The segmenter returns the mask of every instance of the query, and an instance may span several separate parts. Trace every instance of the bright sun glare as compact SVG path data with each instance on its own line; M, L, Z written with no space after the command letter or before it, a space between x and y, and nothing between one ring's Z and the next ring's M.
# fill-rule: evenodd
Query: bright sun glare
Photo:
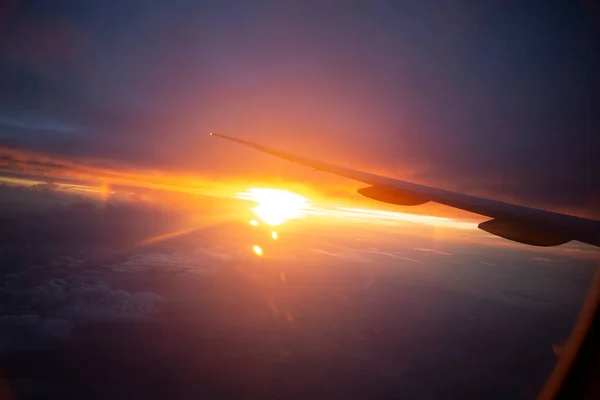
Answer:
M473 222L455 220L450 218L373 209L340 207L318 207L306 197L283 189L263 188L252 188L236 194L237 198L254 202L253 212L257 218L249 221L252 226L259 226L261 222L271 226L277 226L289 220L301 218L312 215L316 215L356 222L400 225L408 223L414 223L432 226L465 229L477 229L477 224ZM278 233L274 231L271 234L272 239L278 239Z
M257 204L252 210L257 217L268 225L276 226L292 219L302 218L305 214L305 210L309 207L309 203L308 199L300 195L284 190L279 189L257 188L251 188L244 192L238 194L237 197L247 200L253 201Z

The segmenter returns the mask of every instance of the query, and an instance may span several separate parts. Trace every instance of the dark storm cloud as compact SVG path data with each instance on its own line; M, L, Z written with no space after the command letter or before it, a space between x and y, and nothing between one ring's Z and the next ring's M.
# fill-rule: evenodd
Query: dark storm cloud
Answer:
M597 111L600 92L600 20L590 3L564 2L423 2L214 2L176 1L86 2L62 1L24 1L0 11L0 143L70 157L93 157L113 162L164 168L208 168L211 152L202 146L197 134L217 130L256 137L267 131L274 145L290 136L332 147L367 167L387 170L400 177L512 201L588 214L599 214L597 139L600 121Z

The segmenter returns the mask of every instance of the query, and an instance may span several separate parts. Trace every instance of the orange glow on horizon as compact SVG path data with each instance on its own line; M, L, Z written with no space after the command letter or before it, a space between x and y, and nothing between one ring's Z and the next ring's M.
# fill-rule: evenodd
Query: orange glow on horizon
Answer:
M0 181L23 186L30 186L51 182L61 191L90 195L102 200L133 198L147 201L170 202L184 199L195 202L196 196L205 196L240 199L253 201L257 204L252 210L256 216L256 222L276 226L290 220L308 217L330 217L347 221L384 224L395 224L411 222L434 226L473 229L475 224L454 219L415 214L411 212L381 211L392 206L357 197L352 194L358 184L350 181L332 187L320 185L323 191L315 191L305 184L294 181L285 181L284 186L279 184L274 188L261 187L265 182L258 182L250 179L220 180L208 176L200 177L196 174L133 169L107 168L88 165L85 160L80 162L48 156L33 152L0 148L0 154L5 154L11 161L10 165L5 163L8 170L14 164L14 170L26 175L1 177ZM32 158L44 162L46 166L32 169L28 162ZM437 209L433 206L428 211L421 208L416 212L436 214ZM455 214L452 209L444 208L440 213ZM33 176L25 177L30 169ZM90 164L95 160L87 160Z

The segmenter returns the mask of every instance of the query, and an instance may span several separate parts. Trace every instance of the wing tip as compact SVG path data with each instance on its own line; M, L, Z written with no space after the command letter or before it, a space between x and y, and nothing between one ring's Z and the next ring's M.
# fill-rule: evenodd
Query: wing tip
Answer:
M248 142L238 138L225 135L217 133L211 132L210 131L210 136L212 136L228 140L240 143L247 145L254 145L250 142Z
M209 135L211 136L225 138L230 138L224 135L212 132L211 131Z

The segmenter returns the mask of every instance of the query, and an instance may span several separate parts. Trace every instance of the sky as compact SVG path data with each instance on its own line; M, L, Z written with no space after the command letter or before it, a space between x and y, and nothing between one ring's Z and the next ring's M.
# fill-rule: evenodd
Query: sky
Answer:
M0 174L14 179L37 177L45 181L97 182L173 188L182 184L202 190L217 182L262 179L353 187L343 179L321 180L277 160L209 138L210 131L232 135L389 176L506 201L596 218L600 217L600 161L594 156L600 121L597 111L600 92L600 12L593 2L561 1L418 1L203 1L181 0L26 1L10 0L0 4Z

